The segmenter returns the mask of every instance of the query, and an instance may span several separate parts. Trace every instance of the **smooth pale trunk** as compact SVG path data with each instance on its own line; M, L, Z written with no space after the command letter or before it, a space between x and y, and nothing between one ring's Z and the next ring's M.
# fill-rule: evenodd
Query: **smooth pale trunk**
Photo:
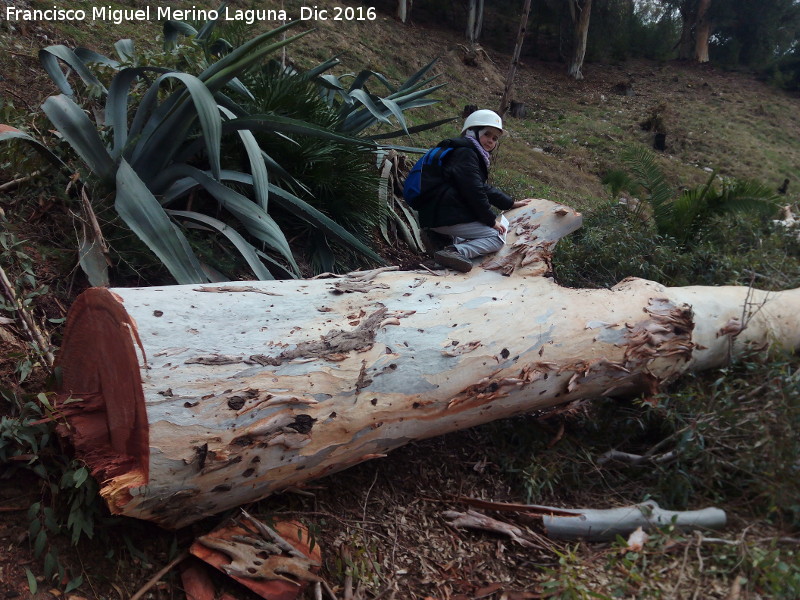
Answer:
M107 290L95 287L81 295L71 309L59 359L64 374L60 407L69 426L61 428L101 483L101 492L113 513L149 520L171 529L368 460L406 443L582 398L655 390L659 383L684 371L724 364L742 344L771 342L794 348L800 346L800 289L772 294L738 287L668 288L645 280L626 280L611 290L566 289L547 278L549 252L557 239L580 226L579 214L542 200L508 215L512 223L507 245L498 255L467 274L393 271L317 280L253 282Z

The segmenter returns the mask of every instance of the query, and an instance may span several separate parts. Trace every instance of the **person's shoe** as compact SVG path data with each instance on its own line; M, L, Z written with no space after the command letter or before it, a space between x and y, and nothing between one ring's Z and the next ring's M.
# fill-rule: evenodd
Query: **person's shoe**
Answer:
M432 256L437 252L452 242L452 238L429 229L422 229L420 232L420 238L426 253Z
M465 273L470 271L473 265L470 260L460 255L456 250L450 247L438 251L434 253L434 258L438 264Z

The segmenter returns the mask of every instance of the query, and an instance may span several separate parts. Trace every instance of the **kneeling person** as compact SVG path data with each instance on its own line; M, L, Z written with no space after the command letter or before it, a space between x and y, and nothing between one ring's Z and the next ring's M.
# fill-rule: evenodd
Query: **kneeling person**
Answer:
M498 251L504 244L505 227L494 215L491 204L502 211L527 205L530 199L514 201L509 195L487 183L492 153L503 134L502 121L499 115L489 110L478 110L467 117L462 128L462 137L444 141L440 144L454 148L443 167L444 183L434 198L419 210L419 217L421 226L434 232L452 237L454 243L434 253L434 258L439 264L464 272L470 271L472 258Z

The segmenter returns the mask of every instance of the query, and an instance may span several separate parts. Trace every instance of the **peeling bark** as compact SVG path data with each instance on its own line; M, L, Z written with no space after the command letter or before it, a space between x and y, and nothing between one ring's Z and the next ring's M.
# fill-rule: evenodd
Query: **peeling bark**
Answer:
M81 295L71 309L58 362L64 375L59 408L66 420L60 430L101 483L101 492L113 513L154 521L167 528L181 527L199 519L387 453L405 443L587 397L650 391L687 370L720 366L745 345L771 342L794 348L800 346L800 290L769 293L737 287L666 288L654 282L629 278L610 290L566 289L547 278L552 244L580 226L580 214L541 199L511 213L507 246L468 274L386 271L317 280L252 282L201 287L191 285L110 290L93 288ZM341 293L352 282L369 284L359 292Z

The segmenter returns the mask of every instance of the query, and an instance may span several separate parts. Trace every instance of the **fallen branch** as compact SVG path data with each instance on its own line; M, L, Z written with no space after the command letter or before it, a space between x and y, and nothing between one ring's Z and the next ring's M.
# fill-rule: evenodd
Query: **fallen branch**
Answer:
M0 284L7 299L15 308L15 315L22 329L29 341L41 354L44 359L47 370L51 372L55 360L49 342L27 310L22 302L20 302L15 293L14 288L7 276L4 270L0 266Z
M138 600L143 597L145 593L157 583L167 573L178 564L187 558L189 555L189 551L183 551L159 571L138 590L129 600Z
M672 511L661 509L655 501L648 501L637 505L618 508L601 510L595 509L578 509L573 516L543 516L543 524L547 535L555 539L570 540L584 539L588 541L609 541L621 536L625 537L641 526L646 532L660 526L671 525L682 531L698 529L721 529L726 524L726 513L720 509L710 508L694 511Z
M524 547L536 547L527 537L523 530L511 524L494 519L476 511L469 510L465 513L454 511L445 511L442 515L451 520L450 525L457 528L467 528L478 529L492 532L507 536Z
M614 450L609 450L600 456L597 462L601 465L613 461L621 462L633 465L640 465L646 463L663 464L674 460L678 455L677 451L671 451L654 455L650 455L646 454L642 455L635 454Z
M9 190L27 181L40 174L40 171L34 171L29 175L14 179L0 185L0 192Z

